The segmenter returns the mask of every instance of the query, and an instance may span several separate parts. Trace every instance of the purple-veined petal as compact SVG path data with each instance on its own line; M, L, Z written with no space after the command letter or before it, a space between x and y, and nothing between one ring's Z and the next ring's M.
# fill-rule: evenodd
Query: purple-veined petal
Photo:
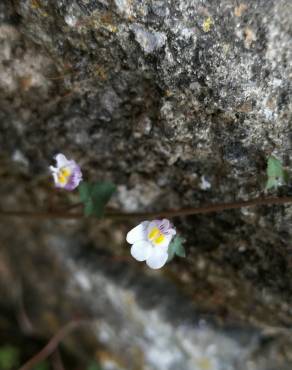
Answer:
M71 163L71 168L72 172L69 178L67 183L64 187L65 189L70 191L75 189L79 184L82 180L82 173L80 168L76 163L75 161L70 161Z
M163 219L161 222L161 226L163 231L167 231L170 227L170 221L167 219Z
M171 222L167 219L163 219L161 222L161 224L160 228L164 234L169 235L175 235L176 233L176 231Z
M51 166L49 167L54 179L55 185L56 187L68 190L70 191L75 189L79 184L82 179L82 173L80 168L74 160L68 160L61 152L54 157L57 163L57 167ZM64 171L67 171L68 175L64 175Z
M147 228L147 237L152 244L160 248L163 247L168 248L169 244L170 243L172 238L176 233L175 229L173 228L169 228L172 226L168 219L164 219L162 220L154 220L150 222ZM161 239L162 235L163 237L163 241L159 241L157 244L157 240Z

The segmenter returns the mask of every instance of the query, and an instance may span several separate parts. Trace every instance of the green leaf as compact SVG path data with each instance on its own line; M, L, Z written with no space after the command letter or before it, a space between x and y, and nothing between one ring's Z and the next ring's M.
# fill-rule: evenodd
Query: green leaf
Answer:
M178 235L172 240L172 241L169 246L168 251L168 256L169 254L168 261L171 261L174 257L176 255L180 257L186 257L185 249L183 245L183 244L185 241L185 239Z
M88 370L101 370L101 368L96 362L92 362L87 369Z
M269 178L272 177L283 177L284 171L281 163L278 159L273 156L271 156L268 158L267 169L267 175Z
M116 190L115 185L109 182L101 182L91 183L83 182L79 187L80 200L84 203L84 212L85 216L89 216L93 215L99 218L103 216L105 206L108 202L113 194Z
M278 159L273 156L268 157L267 168L267 178L268 176L267 182L265 188L267 190L273 188L277 188L285 183L287 179L287 174L286 172L283 168L282 164Z
M49 370L50 367L49 366L48 362L44 361L46 362L42 362L37 365L32 369L34 370Z
M87 182L83 181L79 186L78 188L79 192L80 199L82 202L86 202L90 197L90 196L92 189L92 184L91 184Z
M7 345L6 346L0 347L0 369L3 370L8 370L13 369L18 367L19 363L19 349L14 347Z

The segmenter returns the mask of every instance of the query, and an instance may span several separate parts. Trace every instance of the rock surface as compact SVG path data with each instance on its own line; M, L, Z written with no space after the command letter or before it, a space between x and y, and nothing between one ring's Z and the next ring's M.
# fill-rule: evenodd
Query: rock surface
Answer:
M291 59L292 5L290 0L201 1L75 0L3 0L0 5L0 182L1 209L45 209L53 204L65 205L76 201L76 195L54 192L46 176L54 153L63 152L80 163L88 179L110 179L119 186L112 205L128 211L156 210L252 198L263 195L267 157L272 153L291 169L292 149ZM289 352L292 305L291 206L275 206L228 211L217 214L176 219L176 224L187 240L187 260L173 262L160 272L154 273L130 259L124 236L131 224L106 220L101 222L75 221L2 220L0 277L3 300L16 305L20 284L28 314L45 335L50 335L57 327L80 311L96 320L92 338L83 342L98 343L110 356L106 357L112 366L129 369L270 370L291 369L292 359ZM292 191L289 185L279 189L279 195L289 195Z

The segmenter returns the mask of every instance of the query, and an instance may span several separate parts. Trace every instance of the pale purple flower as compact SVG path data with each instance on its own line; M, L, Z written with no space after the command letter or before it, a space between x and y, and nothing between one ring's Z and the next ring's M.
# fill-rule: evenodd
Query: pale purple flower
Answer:
M54 158L56 161L56 167L51 166L49 167L54 179L55 185L56 187L64 189L70 191L74 190L79 184L82 179L82 175L81 170L79 166L74 160L68 160L63 154L59 153Z
M168 219L161 220L144 221L128 232L126 239L129 244L132 244L131 250L131 254L137 261L145 261L148 266L153 269L158 269L165 265L168 259L168 247L173 237L176 233L175 229Z

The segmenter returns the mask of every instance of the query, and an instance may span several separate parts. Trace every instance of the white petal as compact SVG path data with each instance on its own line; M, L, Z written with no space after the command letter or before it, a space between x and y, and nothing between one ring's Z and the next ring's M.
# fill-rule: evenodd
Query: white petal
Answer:
M56 174L55 172L53 173L52 174L55 184L59 184L57 172Z
M168 230L168 234L173 236L176 235L176 229L175 228L171 228L169 229Z
M57 173L58 172L58 168L51 166L49 166L50 171L53 173Z
M73 169L78 166L79 167L75 161L73 160L67 160L66 165L66 167L71 167L69 168Z
M60 153L55 156L55 159L57 163L57 167L59 168L65 166L67 166L68 165L70 161L68 161L66 157L62 154Z
M140 241L135 242L131 248L131 254L136 260L140 261L144 261L151 256L152 251L152 247L150 243L142 240Z
M166 251L165 253L165 249L158 249L161 247L154 247L152 250L152 252L149 258L146 259L146 263L150 268L154 269L158 269L165 265L168 259L168 255Z
M144 221L134 228L127 233L126 239L129 244L134 244L136 241L145 240L147 239L147 232L146 234L147 227L149 223L148 221Z

